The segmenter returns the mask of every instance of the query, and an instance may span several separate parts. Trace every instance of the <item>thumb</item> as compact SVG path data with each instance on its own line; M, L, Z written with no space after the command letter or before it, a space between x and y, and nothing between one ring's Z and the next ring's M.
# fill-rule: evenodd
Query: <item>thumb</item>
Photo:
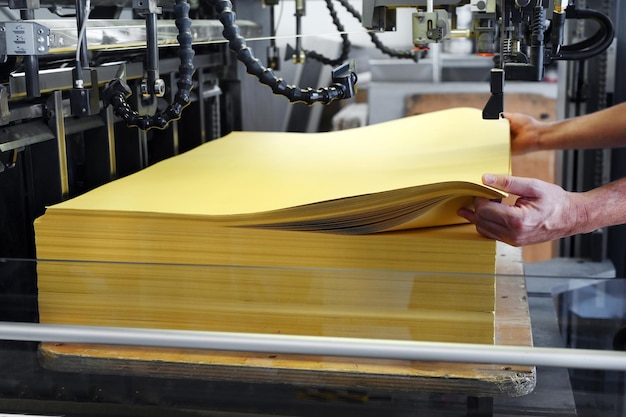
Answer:
M530 197L534 197L538 196L538 191L534 185L536 181L535 179L511 176L509 175L484 174L482 179L484 184L505 192L519 196Z

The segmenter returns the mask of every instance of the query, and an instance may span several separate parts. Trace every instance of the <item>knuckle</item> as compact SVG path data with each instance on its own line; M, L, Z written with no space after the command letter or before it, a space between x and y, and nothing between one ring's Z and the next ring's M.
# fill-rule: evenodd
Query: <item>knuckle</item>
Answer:
M524 221L521 217L513 216L515 217L510 217L507 222L507 225L510 230L514 232L518 232L524 229Z

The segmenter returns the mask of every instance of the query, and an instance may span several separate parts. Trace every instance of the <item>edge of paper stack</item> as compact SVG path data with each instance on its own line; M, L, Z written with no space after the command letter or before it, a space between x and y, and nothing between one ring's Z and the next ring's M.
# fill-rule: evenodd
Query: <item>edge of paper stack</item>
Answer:
M41 321L53 323L258 332L493 343L495 283L495 242L481 237L455 213L460 207L471 204L473 197L502 198L503 194L481 184L482 173L509 173L509 127L506 120L483 120L478 110L461 108L431 113L352 130L314 134L258 132L235 132L47 209L46 213L35 221Z

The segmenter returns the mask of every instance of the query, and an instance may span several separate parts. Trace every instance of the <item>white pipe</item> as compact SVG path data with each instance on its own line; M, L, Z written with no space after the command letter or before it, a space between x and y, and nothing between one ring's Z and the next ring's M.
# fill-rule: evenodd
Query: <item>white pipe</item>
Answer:
M431 58L432 63L432 67L433 83L440 83L442 80L442 67L441 47L441 43L434 43L429 45L429 55Z
M70 343L79 343L180 348L313 355L383 359L469 363L558 367L569 368L626 371L626 352L579 349L524 347L493 345L403 341L349 338L215 332L163 330L21 323L0 322L0 339L24 341Z

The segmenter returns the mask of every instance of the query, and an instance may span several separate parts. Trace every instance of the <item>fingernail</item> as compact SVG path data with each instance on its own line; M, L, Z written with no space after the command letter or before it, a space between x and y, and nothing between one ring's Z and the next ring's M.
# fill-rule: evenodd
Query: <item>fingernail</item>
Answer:
M494 175L490 174L485 174L482 179L484 184L493 184L496 182L496 178Z

